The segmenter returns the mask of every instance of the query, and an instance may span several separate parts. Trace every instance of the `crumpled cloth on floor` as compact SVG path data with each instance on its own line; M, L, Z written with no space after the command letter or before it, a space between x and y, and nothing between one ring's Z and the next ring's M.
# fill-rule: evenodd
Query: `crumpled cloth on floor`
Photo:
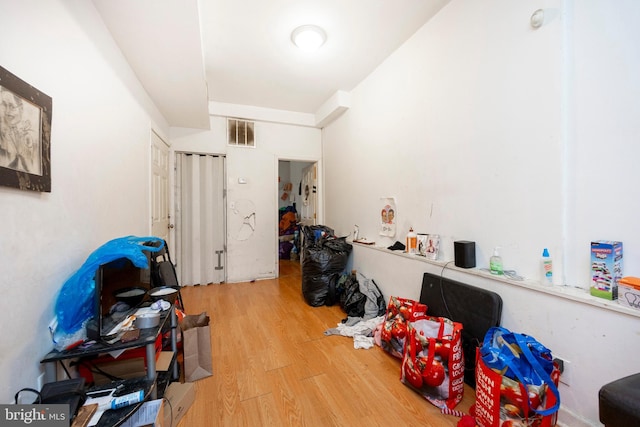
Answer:
M337 328L330 328L323 333L326 335L340 335L354 338L354 348L359 349L368 349L374 346L373 332L379 324L383 322L385 316L379 316L377 317L360 321L352 325L348 325L344 323L338 323Z

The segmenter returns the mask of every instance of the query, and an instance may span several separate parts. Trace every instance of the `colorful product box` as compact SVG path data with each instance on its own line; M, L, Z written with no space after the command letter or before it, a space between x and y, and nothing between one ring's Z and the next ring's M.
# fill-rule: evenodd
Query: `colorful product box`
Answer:
M590 290L591 295L615 301L618 297L618 281L622 278L623 272L623 247L622 242L602 240L591 242L591 264L592 276Z

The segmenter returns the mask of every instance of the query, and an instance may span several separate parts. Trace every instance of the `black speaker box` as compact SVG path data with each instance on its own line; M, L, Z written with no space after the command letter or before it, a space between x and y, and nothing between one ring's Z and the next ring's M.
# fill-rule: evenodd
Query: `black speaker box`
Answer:
M457 267L466 268L472 268L476 267L475 242L471 241L454 241L454 262Z

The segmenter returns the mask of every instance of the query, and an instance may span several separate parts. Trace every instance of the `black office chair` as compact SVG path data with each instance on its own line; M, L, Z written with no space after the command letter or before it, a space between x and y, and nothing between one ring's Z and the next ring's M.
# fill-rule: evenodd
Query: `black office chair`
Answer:
M170 257L168 246L165 240L163 246L158 252L151 252L150 268L151 270L151 281L152 287L157 287L164 286L173 288L177 290L177 305L181 310L185 310L175 267ZM155 242L151 244L156 247L160 244Z

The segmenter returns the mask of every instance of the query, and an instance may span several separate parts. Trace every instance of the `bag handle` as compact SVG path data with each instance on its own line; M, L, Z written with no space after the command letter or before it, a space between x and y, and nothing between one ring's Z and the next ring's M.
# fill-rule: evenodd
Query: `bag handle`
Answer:
M411 322L407 322L407 334L406 338L405 345L409 344L410 345L409 352L410 357L413 363L414 360L415 362L416 352L416 343L417 339L416 337L415 330Z
M405 345L409 344L409 355L412 363L416 364L417 348L418 344L423 351L424 349L422 339L426 340L425 342L427 350L427 369L431 369L435 355L435 345L438 339L435 337L425 337L422 332L413 327L410 322L408 325L407 337L407 341Z
M14 398L15 400L15 404L19 404L19 397L22 392L29 392L34 393L37 397L37 401L33 402L38 404L42 403L42 396L40 392L34 389L30 388L23 388L16 393Z
M560 394L555 384L551 378L542 367L535 356L532 354L526 341L521 334L514 333L515 338L523 354L534 370L548 386L548 388L555 397L556 401L554 406L550 408L542 410L537 410L531 407L530 399L528 399L529 403L529 408L543 416L552 414L558 411L560 406ZM520 375L520 372L515 369L516 375Z
M502 359L506 366L514 373L518 380L524 387L527 397L528 408L533 411L543 416L550 415L558 411L560 406L560 394L555 384L550 377L542 367L531 352L527 344L525 339L521 334L510 332L514 337L523 354L525 359L529 362L533 370L538 374L542 381L548 385L548 390L556 397L556 402L553 407L546 409L537 409L532 407L528 391L526 386L528 383L519 369L518 365L512 361L516 357L506 357Z
M524 335L512 332L505 328L501 327L493 327L486 333L481 350L481 356L484 360L489 355L492 359L488 363L495 363L496 359L500 359L507 368L500 374L504 374L508 370L512 371L520 383L524 385L527 396L528 407L533 411L543 416L552 414L558 411L560 404L560 394L555 384L551 379L549 375L540 364L537 359L531 352ZM556 402L554 406L547 409L539 410L532 408L526 387L529 382L525 380L524 376L513 359L520 357L502 335L512 335L520 348L524 357L529 363L534 372L538 375L541 380L548 385L548 388L556 398ZM502 345L499 349L492 344L494 339L501 339ZM498 351L495 352L491 351L492 348Z

